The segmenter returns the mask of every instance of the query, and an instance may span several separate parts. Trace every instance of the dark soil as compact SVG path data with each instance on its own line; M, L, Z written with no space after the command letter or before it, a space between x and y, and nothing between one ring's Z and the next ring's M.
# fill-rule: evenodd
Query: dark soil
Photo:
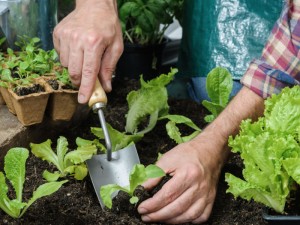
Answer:
M134 211L135 207L129 205L127 200L121 204L123 209L119 209L118 213L114 213L108 210L102 211L93 188L90 178L86 177L83 181L78 181L71 179L57 192L50 196L37 200L28 210L22 218L18 219L13 219L0 210L0 224L6 224L15 225L19 224L34 225L43 225L48 224L63 225L80 224L123 225L135 225L144 224L140 219L139 215ZM240 175L242 170L242 163L238 155L233 155L224 168L221 175L213 211L209 220L206 224L212 225L231 225L235 224L244 225L254 225L265 224L262 215L264 207L252 201L248 202L241 199L234 199L232 195L226 193L227 186L224 180L224 172L230 172L236 175ZM126 95L130 90L137 89L140 85L135 81L119 81L115 80L113 84L114 91L108 95L109 102L105 112L106 120L115 128L121 131L124 130L125 116L127 109ZM176 145L166 134L164 121L159 121L154 130L147 134L141 141L136 144L139 154L141 162L146 165L155 162L159 152L163 153L169 150ZM35 189L44 182L41 176L43 170L50 167L47 163L31 155L27 162L27 168L24 195L24 201L28 201ZM169 100L170 114L178 114L187 116L193 120L197 125L203 128L205 125L203 118L207 112L199 105L191 101L183 100ZM96 114L91 113L88 119L73 129L57 134L67 137L69 141L69 147L75 148L75 138L78 136L83 138L92 139L96 138L90 132L90 126L101 126ZM189 134L190 129L182 129L183 136ZM56 144L56 139L52 141ZM128 209L133 210L128 213ZM3 171L2 165L0 170Z
M33 84L29 86L19 86L15 88L14 92L19 96L25 96L30 94L43 92L45 91L44 87L39 84Z

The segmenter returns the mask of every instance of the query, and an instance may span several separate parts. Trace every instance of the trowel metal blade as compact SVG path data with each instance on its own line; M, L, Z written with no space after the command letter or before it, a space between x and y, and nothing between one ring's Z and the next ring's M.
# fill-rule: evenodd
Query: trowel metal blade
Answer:
M89 168L89 174L99 201L102 208L104 208L104 205L100 195L100 187L104 185L111 184L117 184L121 186L125 186L129 185L129 176L132 169L135 165L140 163L140 162L136 148L134 144L133 144L125 148L112 153L112 160L110 161L107 160L107 154L94 155L91 159L87 160L88 170ZM117 194L115 193L113 197Z

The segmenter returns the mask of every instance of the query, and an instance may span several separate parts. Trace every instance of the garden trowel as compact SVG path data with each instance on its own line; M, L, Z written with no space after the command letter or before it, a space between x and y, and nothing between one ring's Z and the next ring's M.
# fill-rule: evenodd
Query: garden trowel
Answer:
M103 109L106 105L107 101L107 97L99 81L97 79L94 89L93 93L89 101L89 106L92 107L93 111L98 114L100 121L101 126L104 134L106 147L107 151L106 154L102 154L94 155L91 159L87 160L87 164L90 176L96 193L99 201L102 208L104 208L104 205L100 195L100 187L104 185L111 184L117 184L121 186L125 186L129 185L129 176L131 171L135 164L141 163L140 162L136 148L134 144L120 150L112 152L112 146L110 136L106 124Z

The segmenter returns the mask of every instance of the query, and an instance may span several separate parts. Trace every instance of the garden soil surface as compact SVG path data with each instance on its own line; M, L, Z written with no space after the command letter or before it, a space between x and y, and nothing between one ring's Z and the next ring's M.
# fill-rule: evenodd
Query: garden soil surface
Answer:
M0 224L19 225L17 224L32 225L69 225L73 224L84 225L94 224L109 225L134 225L145 224L140 219L133 206L129 206L123 203L127 210L119 209L115 212L101 209L89 176L82 181L78 181L71 179L58 191L52 195L43 198L36 201L20 219L13 219L7 215L2 211L0 211ZM212 213L209 219L205 224L222 225L251 225L267 224L262 218L263 206L252 201L248 202L241 199L234 199L231 194L226 194L227 185L224 180L224 173L229 172L239 176L241 173L243 165L238 155L233 155L231 159L224 166L218 187L218 191ZM113 92L108 95L108 105L105 111L106 120L116 129L123 131L125 123L125 115L128 109L127 107L126 96L129 91L139 88L139 82L134 80L128 81L121 81L115 80L113 83ZM176 145L166 134L165 125L165 121L159 121L155 129L146 135L141 141L136 144L139 154L141 162L146 165L155 162L159 152L163 153L169 150ZM31 155L26 164L27 167L24 194L24 201L28 201L31 196L33 191L45 181L41 178L42 171L49 167L48 163L36 158ZM169 99L170 114L178 114L187 116L195 122L199 127L204 128L206 124L203 119L207 113L202 106L191 101ZM75 148L75 140L77 136L91 140L95 138L90 131L90 127L100 126L97 116L91 112L87 120L76 127L58 134L57 136L64 136L68 139L70 149ZM183 135L190 134L191 130L181 127L181 131ZM53 139L54 146L56 146L56 139ZM163 224L161 223L147 223L150 224ZM0 169L3 172L3 165ZM11 197L14 193L10 193Z

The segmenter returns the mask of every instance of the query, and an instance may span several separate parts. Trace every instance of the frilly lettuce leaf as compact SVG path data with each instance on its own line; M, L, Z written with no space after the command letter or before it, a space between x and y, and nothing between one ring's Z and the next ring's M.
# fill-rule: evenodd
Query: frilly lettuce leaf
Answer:
M229 186L227 192L231 193L236 197L241 197L247 200L251 199L264 204L272 208L276 211L282 213L291 189L295 183L300 184L300 144L299 140L300 124L300 86L295 86L292 88L284 88L280 94L272 96L265 101L265 107L264 116L260 118L255 123L248 119L243 121L240 126L240 132L235 138L229 137L229 145L234 153L239 153L244 162L243 176L244 180L226 172L225 179Z
M137 133L140 134L144 134L148 132L153 129L156 124L158 118L162 116L167 114L169 109L168 100L168 96L166 86L173 78L177 70L173 68L169 74L163 74L156 78L151 80L148 82L144 81L142 75L140 79L141 88L135 91L131 91L127 96L127 100L129 108L129 110L126 116L126 124L125 128L126 132L133 134ZM148 121L148 125L144 127L141 127L141 124L146 121Z

